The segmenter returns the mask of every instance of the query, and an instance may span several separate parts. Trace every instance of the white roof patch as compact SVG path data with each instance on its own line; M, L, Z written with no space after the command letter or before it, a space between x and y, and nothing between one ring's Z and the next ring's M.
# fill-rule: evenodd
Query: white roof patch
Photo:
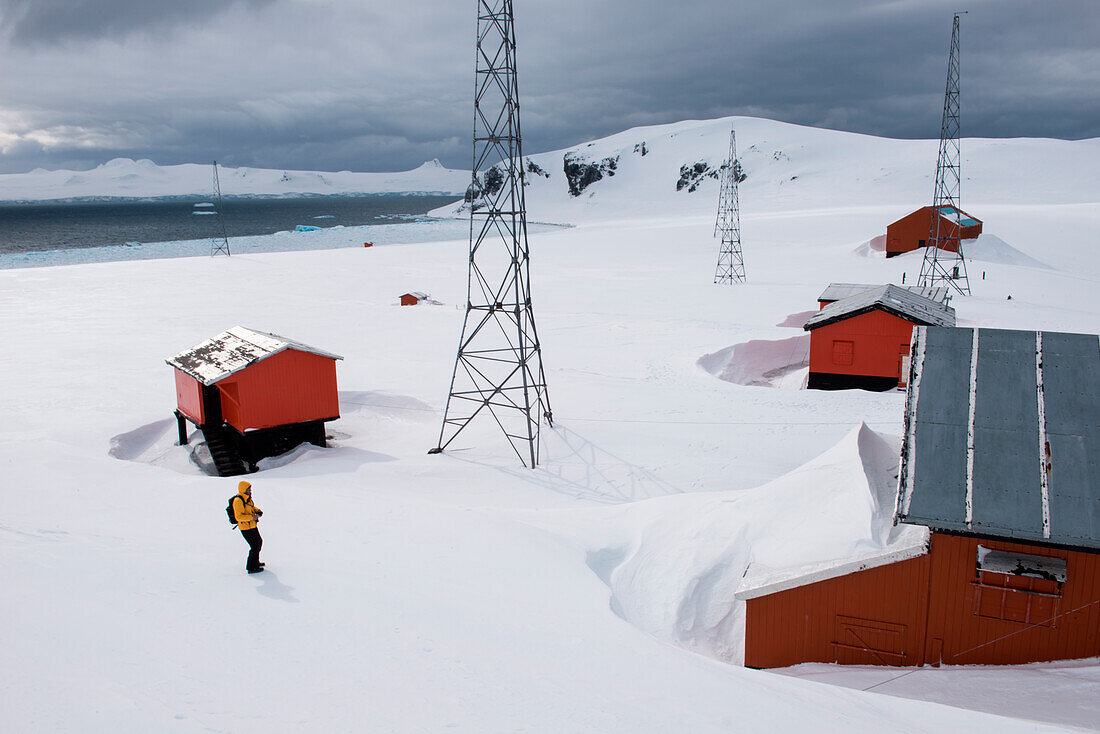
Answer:
M257 331L240 326L236 326L166 360L168 364L206 385L211 385L244 368L284 350L292 348L301 351L335 359L343 359L339 356L271 333Z

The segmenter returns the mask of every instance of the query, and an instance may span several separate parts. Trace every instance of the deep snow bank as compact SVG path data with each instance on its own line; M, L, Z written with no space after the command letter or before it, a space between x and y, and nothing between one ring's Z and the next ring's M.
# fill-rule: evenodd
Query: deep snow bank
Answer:
M861 424L825 453L774 481L749 491L678 495L631 504L612 517L603 516L600 525L606 540L607 522L618 532L614 542L588 546L588 565L609 586L613 610L628 621L658 637L723 660L739 663L744 659L744 604L734 598L747 577L769 576L779 570L841 563L911 545L923 536L923 528L892 526L898 455L897 440L888 440Z
M756 340L734 345L699 358L697 364L710 374L724 381L742 385L780 387L790 389L801 389L808 373L809 357L809 335L803 335L780 340Z

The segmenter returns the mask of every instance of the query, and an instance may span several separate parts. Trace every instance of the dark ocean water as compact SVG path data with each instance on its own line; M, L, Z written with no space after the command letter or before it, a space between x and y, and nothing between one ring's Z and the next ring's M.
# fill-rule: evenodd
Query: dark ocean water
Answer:
M210 200L195 199L133 201L0 204L0 255L204 239L221 234L217 216L195 214L195 204ZM229 238L269 234L294 230L299 226L329 228L337 226L389 225L419 221L429 211L456 200L457 196L366 196L260 199L226 199L223 203L223 217Z

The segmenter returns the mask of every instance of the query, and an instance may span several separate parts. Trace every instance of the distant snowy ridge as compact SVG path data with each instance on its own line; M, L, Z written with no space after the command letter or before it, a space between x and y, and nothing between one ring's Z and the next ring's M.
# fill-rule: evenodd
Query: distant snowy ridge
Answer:
M671 214L713 217L717 204L720 172L728 154L730 129L736 129L742 212L745 216L796 209L880 206L896 208L897 218L932 201L938 140L900 140L802 126L758 118L736 116L707 121L691 121L635 128L599 140L525 158L528 215L531 220L567 223ZM1100 202L1100 179L1093 174L1100 165L1100 139L1073 141L1046 139L962 139L962 206L981 219L983 204L1037 204L1060 205ZM502 183L497 171L484 171L479 180L489 191ZM468 213L468 204L438 209L437 215L461 216Z
M160 198L210 196L213 186L212 164L187 164L160 166L148 159L117 158L88 171L34 169L29 173L0 175L0 201L92 200L126 198ZM436 158L410 171L387 173L355 172L324 172L218 166L222 195L228 197L268 197L341 195L418 194L461 195L469 184L470 172L445 168Z

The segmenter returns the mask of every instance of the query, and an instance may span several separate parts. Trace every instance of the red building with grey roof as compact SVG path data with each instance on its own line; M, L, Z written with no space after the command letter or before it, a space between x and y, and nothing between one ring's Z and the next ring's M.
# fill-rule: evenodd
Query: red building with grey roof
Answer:
M825 305L805 323L803 328L810 333L810 350L808 387L812 389L863 389L881 391L904 386L909 364L910 343L913 325L955 326L955 311L946 304L900 286L888 284L871 287ZM857 287L848 284L848 289L833 288L840 296ZM829 288L818 300L829 296Z
M884 665L934 665L1013 664L1100 656L1100 489L1097 457L1100 451L1100 340L1097 335L978 329L919 327L914 334L914 358L908 391L895 518L897 541L854 558L823 562L815 567L754 573L751 565L735 597L745 603L745 665L752 667L782 667L808 662Z

